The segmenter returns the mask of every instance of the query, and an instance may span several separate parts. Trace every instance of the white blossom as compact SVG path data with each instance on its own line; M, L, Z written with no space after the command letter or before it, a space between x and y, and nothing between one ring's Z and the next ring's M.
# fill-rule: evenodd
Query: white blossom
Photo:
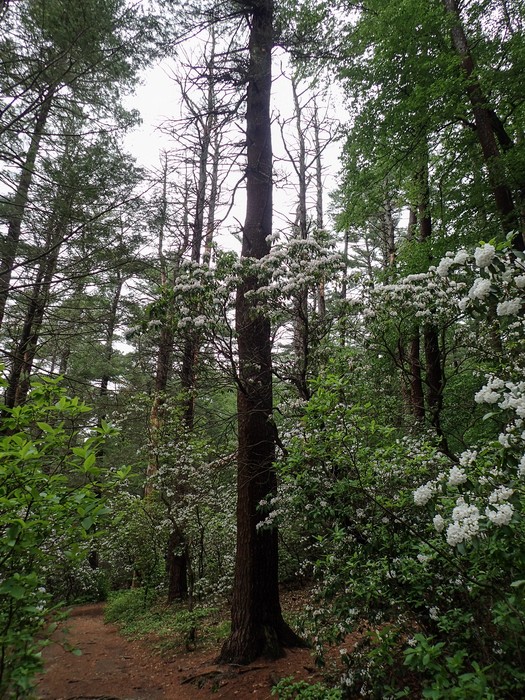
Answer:
M445 521L443 517L439 514L436 514L433 519L433 523L434 527L437 532L442 532L444 529L445 525Z
M496 510L492 510L491 508L487 507L485 511L486 516L491 522L500 527L509 524L512 518L514 509L511 503L500 503L495 505Z
M448 480L448 486L456 486L463 483L467 480L467 476L463 469L462 469L457 466L453 466L450 470Z
M424 506L431 499L434 494L434 486L433 482L427 482L427 483L419 487L414 491L413 496L415 504L419 506Z
M520 289L524 289L525 287L525 274L515 276L514 281L515 285Z
M470 256L468 252L466 250L462 249L456 253L456 254L454 258L453 263L458 265L462 265L468 260Z
M474 282L471 288L468 293L469 299L482 299L486 297L490 293L491 289L491 284L489 279L483 278L477 278Z
M454 261L450 258L446 257L441 260L436 269L436 273L441 277L448 277L449 268L453 265Z
M464 467L467 466L472 465L475 461L477 457L477 451L466 450L459 456L459 464Z
M490 504L501 503L509 499L513 494L515 490L502 485L497 488L490 494L488 499Z
M485 244L481 247L476 247L474 254L476 265L481 268L489 265L492 261L494 257L495 253L495 247L490 244Z
M498 402L500 398L500 395L489 387L485 386L479 391L475 394L474 398L475 402L480 404L483 403L494 404Z
M464 501L463 497L459 497L456 502L456 505L452 512L452 523L448 526L446 535L447 543L451 546L456 546L462 542L470 539L478 533L480 514L477 506L468 504Z
M515 315L520 312L522 301L518 298L509 300L498 303L496 310L497 316Z

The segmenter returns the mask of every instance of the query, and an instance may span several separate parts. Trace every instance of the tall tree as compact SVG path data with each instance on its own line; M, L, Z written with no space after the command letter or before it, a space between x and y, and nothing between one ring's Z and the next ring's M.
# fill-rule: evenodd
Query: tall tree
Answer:
M465 90L471 105L477 136L489 175L492 191L505 233L513 235L514 245L521 251L525 250L525 223L520 221L518 209L515 205L501 153L501 147L508 149L514 145L501 120L491 106L476 73L476 66L462 22L459 3L455 0L443 0L443 4L450 21L450 29L453 46L460 59L465 79ZM521 197L525 191L525 177L517 185Z
M52 152L53 137L60 128L60 119L71 113L84 111L91 131L107 132L133 124L134 115L124 110L121 103L121 91L136 82L139 68L154 57L157 49L152 31L152 17L121 0L90 0L80 4L71 0L20 0L10 9L7 33L0 38L0 56L3 68L0 78L0 162L6 163L2 175L12 191L3 201L2 213L7 225L7 233L0 250L0 324L3 319L6 303L12 292L11 278L16 265L16 258L25 241L23 225L31 204L31 191L34 187L47 144Z
M247 663L262 655L273 657L279 656L284 646L295 646L301 642L284 621L280 606L278 582L278 541L276 527L257 527L263 518L258 508L260 501L276 492L277 482L273 464L275 451L275 429L273 423L271 332L269 320L250 295L260 285L257 276L250 273L238 287L236 301L236 324L239 363L237 400L238 414L237 541L232 610L232 631L220 653L219 662ZM242 242L242 257L260 260L270 253L269 237L272 229L272 155L270 102L272 78L271 59L273 44L273 0L251 0L241 4L250 25L248 81L246 112L246 143L247 153L246 186L247 200Z

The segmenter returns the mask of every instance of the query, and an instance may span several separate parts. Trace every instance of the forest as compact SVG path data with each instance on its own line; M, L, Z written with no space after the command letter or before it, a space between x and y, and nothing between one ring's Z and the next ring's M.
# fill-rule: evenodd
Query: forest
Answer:
M513 699L525 697L525 6L521 0L140 0L0 0L0 557L0 698L32 698L44 648L68 605L98 600L129 619L144 609L185 614L187 644L198 646L203 610L221 607L228 617L214 652L218 663L243 665L307 646L324 676L313 686L293 678L277 679L272 694L283 699L350 700L354 698ZM141 124L140 82L160 72L169 78L163 117L155 127L163 146L150 165L143 165L128 140ZM308 603L290 617L281 601L283 589L301 591ZM326 660L335 649L338 671Z

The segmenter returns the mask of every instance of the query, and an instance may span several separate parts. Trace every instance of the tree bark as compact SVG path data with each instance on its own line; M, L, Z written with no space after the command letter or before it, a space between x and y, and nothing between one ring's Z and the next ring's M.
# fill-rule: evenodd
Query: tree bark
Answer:
M496 133L499 129L501 142L503 125L492 110L475 73L475 64L462 23L457 0L443 0L445 10L452 20L451 35L454 48L461 60L462 68L467 79L466 90L472 109L477 135L489 176L496 205L505 234L513 234L513 244L518 250L525 251L525 231L521 229L518 212L514 204L511 190L507 182L504 165L501 156Z
M449 454L448 443L441 426L441 414L443 406L443 398L444 378L438 330L434 324L426 324L423 330L425 363L425 381L427 389L427 404L430 421L440 440L440 446L444 453ZM430 206L430 196L428 158L428 150L425 149L424 159L421 170L418 176L420 185L420 198L418 204L419 236L422 243L432 237L432 218Z
M30 143L20 175L17 188L11 206L11 214L9 218L7 236L1 253L0 270L0 327L2 323L6 305L9 295L11 276L18 249L21 233L21 229L28 201L28 194L32 182L36 160L40 147L41 140L45 126L51 107L54 90L50 88L41 104L36 116Z
M278 540L276 527L257 528L263 517L259 510L260 501L276 492L276 476L273 464L275 449L275 429L272 422L273 399L272 394L271 332L269 320L247 293L258 288L258 279L249 275L238 287L236 301L236 326L238 341L239 368L237 400L238 414L237 544L232 605L232 628L219 656L219 663L248 663L260 656L277 657L283 654L283 647L301 644L300 640L284 622L280 606L278 582ZM246 172L247 205L241 256L261 259L269 254L272 219L272 159L270 105L271 83L271 54L273 43L273 0L254 0L244 5L250 14L249 67L246 118L247 167Z
M49 299L51 286L67 221L63 220L54 226L50 225L45 246L48 251L46 256L42 258L31 293L20 337L13 355L13 361L6 390L5 403L9 409L24 403L30 388L30 377L39 340L42 325Z
M412 413L416 420L423 422L425 418L425 407L424 394L421 370L420 353L420 339L419 328L416 328L415 332L409 346L408 357L410 376L410 398Z

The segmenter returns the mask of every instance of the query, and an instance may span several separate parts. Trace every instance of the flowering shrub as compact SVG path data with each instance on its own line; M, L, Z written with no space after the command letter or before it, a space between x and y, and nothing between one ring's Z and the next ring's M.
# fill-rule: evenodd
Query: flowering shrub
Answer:
M365 697L500 698L521 696L525 687L522 658L525 529L523 523L525 460L525 384L522 363L525 329L522 313L525 266L520 255L491 244L482 244L471 254L464 250L448 255L430 271L365 290L362 306L367 320L366 347L384 349L376 361L358 347L342 350L312 387L313 397L304 406L301 424L286 435L288 455L280 468L283 481L277 501L262 505L268 509L266 524L302 523L304 541L319 582L317 606L306 612L307 631L319 655L327 641L340 642L350 633L361 635L342 655L348 669L341 680L343 697ZM394 375L377 371L389 361L402 371L397 347L409 341L415 325L431 323L441 338L444 361L443 425L453 451L442 452L439 433L416 424L407 435L407 419L399 420L400 410L390 399L389 383Z

